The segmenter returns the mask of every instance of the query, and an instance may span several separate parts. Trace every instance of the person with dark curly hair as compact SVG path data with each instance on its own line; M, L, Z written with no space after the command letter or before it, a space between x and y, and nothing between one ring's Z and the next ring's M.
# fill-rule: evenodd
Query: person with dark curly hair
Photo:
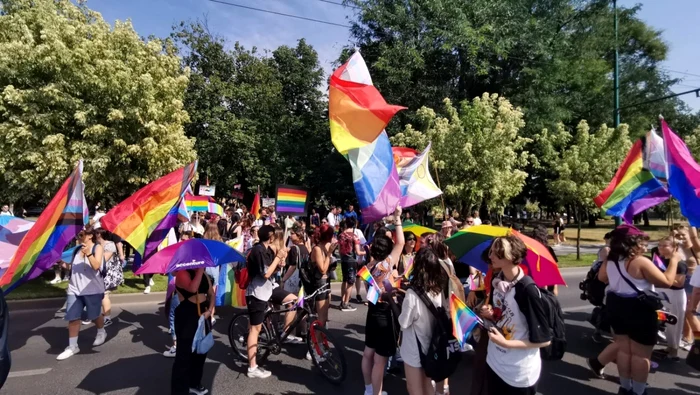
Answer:
M680 255L676 253L669 261L666 272L662 272L651 260L644 256L649 238L645 233L631 225L621 225L611 232L610 251L599 272L599 279L609 284L606 302L609 312L614 342L617 346L617 354L616 361L620 378L620 388L618 394L631 395L642 395L647 393L646 385L649 372L652 350L657 341L658 323L656 308L645 302L640 297L644 292L654 291L654 286L668 288L674 284Z

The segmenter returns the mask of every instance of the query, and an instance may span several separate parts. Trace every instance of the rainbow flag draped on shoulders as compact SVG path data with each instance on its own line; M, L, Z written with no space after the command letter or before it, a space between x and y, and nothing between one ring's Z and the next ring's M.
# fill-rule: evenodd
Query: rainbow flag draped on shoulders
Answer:
M396 206L400 203L401 193L398 174L389 139L384 129L394 115L405 107L387 104L379 92L372 84L368 68L359 52L355 52L346 63L336 70L331 77L329 89L329 113L331 136L334 146L351 164L353 176L353 183L362 213L364 222L371 222L382 218L392 213Z
M666 188L649 170L644 168L643 151L643 140L638 140L631 149L610 183L594 200L595 204L609 215L620 217L631 224L635 215L668 199L670 195Z
M84 195L84 184L82 180L83 163L82 159L41 214L36 222L23 238L13 256L7 269L0 278L0 284L6 294L25 282L35 278L50 268L60 259L64 249L88 223L88 210Z
M184 199L185 193L189 191L191 182L196 172L197 164L196 161L147 185L109 211L100 221L104 228L118 235L133 247L142 257L144 262L157 251L158 247L166 237L171 228L177 226L179 222L187 220Z
M681 138L672 131L668 126L666 122L662 118L661 123L666 150L666 157L668 172L668 184L671 194L679 201L681 212L688 220L691 225L695 227L700 227L700 166L694 159L688 148Z

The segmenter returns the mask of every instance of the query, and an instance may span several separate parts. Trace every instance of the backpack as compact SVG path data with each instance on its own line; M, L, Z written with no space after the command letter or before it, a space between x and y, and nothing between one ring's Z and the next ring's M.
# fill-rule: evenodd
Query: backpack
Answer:
M416 336L421 365L425 372L426 376L437 382L445 379L455 372L461 360L461 350L458 341L452 333L452 321L448 313L444 307L436 307L425 293L409 286L418 296L434 317L436 321L433 327L430 343L426 354L425 355L417 335Z
M235 281L238 285L239 289L245 290L248 288L250 281L249 275L247 267L247 260L249 259L252 248L246 256L246 262L239 262L234 271L234 277Z
M581 299L589 301L593 306L603 306L603 302L605 297L605 292L606 284L598 279L598 273L602 265L601 262L595 262L583 281L579 285L580 290L583 291Z
M355 242L355 235L347 232L342 232L339 237L339 251L342 258L354 258Z
M547 320L551 331L553 335L550 345L540 349L540 355L543 360L561 360L566 351L567 342L566 339L566 333L563 312L557 299L551 292L545 289L538 288L540 294L547 314ZM515 287L516 293L515 298L521 311L524 303L519 295L525 296L525 288L529 286L537 286L534 281L530 276L526 276L516 283Z
M317 281L317 280L321 278L320 272L318 271L316 267L310 264L310 253L306 257L302 259L301 254L298 254L298 258L297 267L302 284L305 289L310 289Z

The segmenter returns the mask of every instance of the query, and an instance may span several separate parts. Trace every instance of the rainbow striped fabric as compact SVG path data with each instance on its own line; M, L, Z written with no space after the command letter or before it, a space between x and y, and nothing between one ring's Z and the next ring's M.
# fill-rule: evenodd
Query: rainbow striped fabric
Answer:
M302 288L301 286L299 292L297 296L297 301L295 306L298 308L303 308L304 304L304 299L305 295L303 286Z
M300 216L306 214L306 210L308 198L308 193L305 189L301 187L282 185L277 185L277 195L275 204L276 212L281 215L296 215Z
M357 275L365 281L369 286L367 293L367 300L373 304L376 304L380 297L381 289L365 265L358 271Z
M61 257L63 250L76 236L88 222L88 210L84 195L84 185L82 179L83 164L82 159L41 214L36 222L27 233L20 243L11 260L7 269L0 278L0 283L6 295L18 286L27 281L37 277L43 272L53 266Z
M450 299L450 310L453 328L453 336L460 342L460 346L463 346L468 337L476 326L481 322L479 317L460 300L455 294L451 294Z
M104 228L116 234L129 243L143 258L143 263L155 252L171 228L177 226L178 222L188 220L182 217L185 193L189 190L189 186L196 172L197 164L196 161L147 185L109 211L100 221Z
M215 302L217 306L231 306L239 308L246 307L245 289L241 289L235 281L235 272L234 267L230 264L225 264L220 266L220 270L219 279Z
M654 177L652 173L643 167L643 140L638 140L633 146L609 185L594 200L595 204L609 215L622 217L627 223L632 223L634 215L635 215L668 199L669 193L660 181Z
M661 123L666 150L666 158L668 165L668 185L670 192L679 202L681 212L688 220L691 225L695 227L700 227L700 165L694 159L688 148L681 138L676 135L668 126L662 118Z
M346 157L352 167L354 188L363 214L363 222L369 222L378 220L392 213L400 202L401 194L399 179L388 136L384 129L395 113L405 108L387 104L373 84L366 65L359 52L355 52L346 63L336 70L331 77L329 91L329 116L332 142L338 151Z
M405 208L413 206L427 200L440 196L442 192L435 183L430 174L428 162L431 143L429 143L422 153L418 153L414 150L410 150L403 148L392 148L398 172L401 190L401 206Z
M209 210L211 201L210 201L209 197L205 196L197 196L187 193L185 196L185 204L188 211L195 212L206 212Z

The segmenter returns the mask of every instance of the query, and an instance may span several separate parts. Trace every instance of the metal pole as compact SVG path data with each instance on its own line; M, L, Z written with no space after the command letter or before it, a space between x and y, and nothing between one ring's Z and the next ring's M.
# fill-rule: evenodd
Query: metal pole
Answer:
M614 125L616 130L620 124L620 111L619 88L619 60L618 37L618 23L617 0L613 0L614 21L615 47L614 81ZM622 222L619 217L614 217L615 222L615 226L619 226Z

